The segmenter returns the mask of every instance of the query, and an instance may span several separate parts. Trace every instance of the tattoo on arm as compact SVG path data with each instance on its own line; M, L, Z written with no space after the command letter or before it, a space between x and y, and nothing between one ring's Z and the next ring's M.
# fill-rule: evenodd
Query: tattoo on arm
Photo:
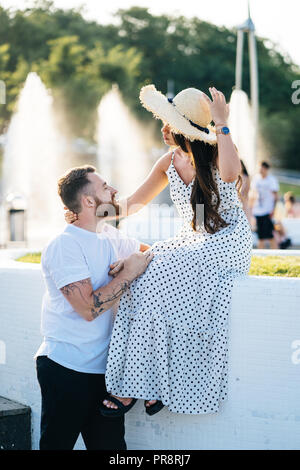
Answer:
M90 278L89 278L82 280L69 284L65 286L60 289L62 293L66 296L70 296L72 294L77 290L79 290L79 292L82 298L84 299L84 297L82 294L80 287L87 285L90 285L92 289L92 287Z
M118 300L125 291L126 291L130 284L131 281L125 280L120 284L113 289L109 294L101 293L96 294L93 290L90 277L83 280L68 284L60 289L61 291L67 298L72 296L75 293L79 293L80 297L84 302L88 302L87 293L82 291L82 288L88 285L91 289L92 297L92 303L91 312L93 319L97 318L99 315L108 309L107 304L114 301Z
M92 316L94 319L98 317L104 310L106 310L103 306L108 303L116 300L121 297L122 294L126 291L130 284L130 282L128 281L124 281L115 289L113 291L109 296L104 297L102 293L97 294L93 293L93 306L91 312L92 312Z

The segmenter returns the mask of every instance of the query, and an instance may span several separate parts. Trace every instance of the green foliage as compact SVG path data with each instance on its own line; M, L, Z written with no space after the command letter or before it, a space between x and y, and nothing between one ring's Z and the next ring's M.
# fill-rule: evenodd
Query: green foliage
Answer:
M52 89L55 100L55 104L61 112L66 111L66 121L69 125L69 131L87 138L92 138L96 116L97 107L101 98L111 87L111 83L118 83L123 91L132 88L141 56L133 49L125 50L119 45L112 48L106 53L99 42L91 49L79 43L79 36L67 36L49 41L50 49L49 58L38 65L38 70L45 84Z
M261 131L265 138L269 154L272 156L272 160L280 167L292 169L296 170L300 170L299 151L300 141L299 137L300 119L300 111L299 106L290 104L289 108L268 113L264 110L262 110L261 124Z
M62 10L55 7L52 1L42 0L23 11L18 10L14 12L0 7L0 79L5 80L7 91L7 105L0 108L0 132L4 130L13 111L18 94L29 71L33 70L40 74L46 86L52 89L55 105L68 123L70 134L93 139L96 118L96 110L100 99L113 83L118 84L128 105L141 119L150 120L152 116L140 106L138 97L141 86L153 82L163 93L167 91L167 81L171 79L175 82L175 93L186 87L196 87L207 91L209 86L213 85L222 90L228 100L235 82L236 31L222 27L218 27L197 18L188 19L182 16L152 15L147 8L134 7L116 12L117 24L103 25L83 19L81 9ZM278 166L300 169L300 165L297 152L300 145L299 124L299 107L291 104L292 82L300 78L300 69L293 64L289 58L267 39L259 37L257 41L261 113L261 130L267 141L267 146L270 156ZM247 48L245 43L243 87L249 95L249 64Z
M40 74L46 86L51 87L55 98L54 102L56 107L65 117L71 134L92 138L94 131L96 108L101 97L112 85L96 71L98 64L91 64L93 57L92 51L103 35L102 45L105 51L101 55L107 55L110 50L108 43L107 31L101 36L103 27L94 22L86 22L79 11L54 9L53 2L45 1L38 1L35 7L21 11L11 12L0 7L0 79L5 81L7 94L6 106L1 105L0 112L0 132L5 130L15 106L18 95L29 71L33 70ZM122 63L126 62L126 70L130 71L129 54ZM119 80L118 75L112 73L115 83ZM113 58L111 54L108 61L112 64ZM112 35L114 28L107 28ZM123 82L126 74L122 71ZM118 63L118 71L123 68Z

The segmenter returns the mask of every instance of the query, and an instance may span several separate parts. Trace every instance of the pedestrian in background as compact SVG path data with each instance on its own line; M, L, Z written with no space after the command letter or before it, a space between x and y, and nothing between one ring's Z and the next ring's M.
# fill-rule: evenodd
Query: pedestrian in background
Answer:
M278 197L279 185L277 179L269 173L270 168L270 164L263 160L260 164L260 168L258 173L254 175L251 184L251 189L255 194L255 198L252 209L252 214L256 219L256 229L258 237L258 249L269 247L265 243L269 244L270 248L274 249L278 248L277 242L274 236L274 226L273 219L276 202Z

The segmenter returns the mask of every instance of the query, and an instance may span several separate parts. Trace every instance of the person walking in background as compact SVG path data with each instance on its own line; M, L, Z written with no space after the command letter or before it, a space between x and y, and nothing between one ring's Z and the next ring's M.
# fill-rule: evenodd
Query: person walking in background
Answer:
M276 203L278 196L279 185L276 179L273 175L269 174L270 164L263 160L260 165L259 173L253 176L253 179L250 186L255 195L255 199L253 203L252 212L253 215L256 219L256 229L258 237L258 248L261 249L266 247L266 241L270 246L273 249L279 248L273 233L274 229L273 216Z

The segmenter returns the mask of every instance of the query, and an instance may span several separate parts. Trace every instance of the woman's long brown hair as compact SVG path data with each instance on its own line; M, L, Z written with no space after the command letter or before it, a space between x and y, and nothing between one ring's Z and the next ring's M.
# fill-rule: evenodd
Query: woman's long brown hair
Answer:
M204 227L207 232L212 234L229 225L220 215L218 209L221 201L217 185L212 174L212 166L215 166L218 153L218 149L217 145L213 146L202 141L196 140L192 142L188 140L188 146L185 137L180 134L176 134L172 133L174 139L177 145L185 152L189 152L189 146L193 156L193 163L196 173L190 200L193 210L192 228L195 232L201 223L197 218L199 219L199 214L197 214L197 205L204 204ZM242 184L242 178L239 174L236 186L239 196ZM212 201L214 192L215 196L215 202Z

